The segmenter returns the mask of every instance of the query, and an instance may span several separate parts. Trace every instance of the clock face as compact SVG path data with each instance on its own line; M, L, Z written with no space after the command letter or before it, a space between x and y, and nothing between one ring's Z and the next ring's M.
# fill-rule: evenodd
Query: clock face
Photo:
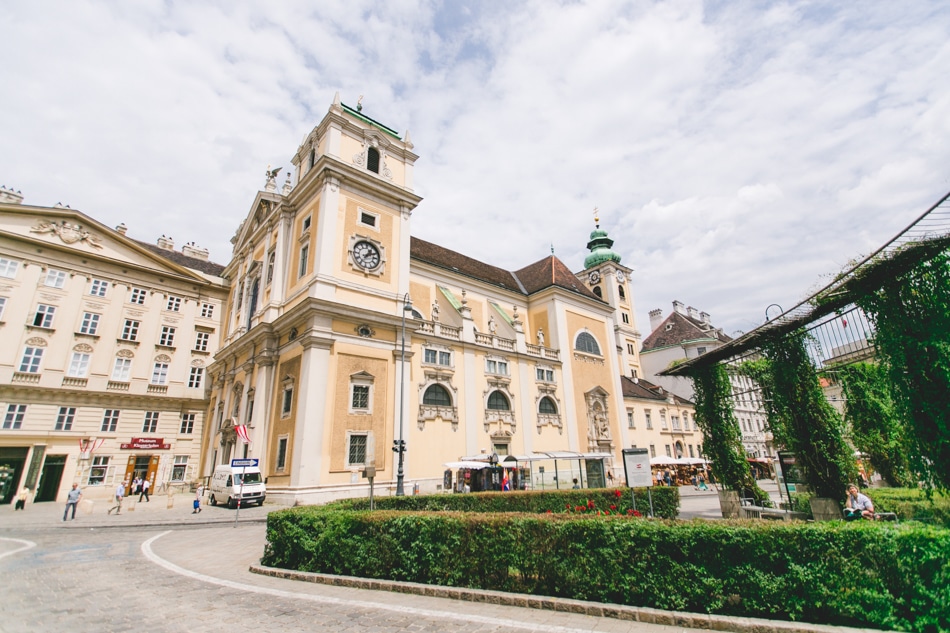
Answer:
M353 248L353 257L356 264L365 269L370 270L377 268L380 265L381 257L379 249L374 245L367 241L358 241Z
M594 284L598 283L600 280L600 273L597 271L592 271L589 275L589 283Z
M618 282L623 282L625 278L625 276L623 272L618 270L616 274L616 278Z

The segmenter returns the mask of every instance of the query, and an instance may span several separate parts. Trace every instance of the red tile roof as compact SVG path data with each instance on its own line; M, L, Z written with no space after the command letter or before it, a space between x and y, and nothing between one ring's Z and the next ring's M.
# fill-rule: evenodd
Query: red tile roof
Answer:
M651 334L644 339L641 348L641 352L651 351L657 349L680 345L685 342L700 341L704 340L721 344L726 343L733 339L718 329L675 311L673 311Z

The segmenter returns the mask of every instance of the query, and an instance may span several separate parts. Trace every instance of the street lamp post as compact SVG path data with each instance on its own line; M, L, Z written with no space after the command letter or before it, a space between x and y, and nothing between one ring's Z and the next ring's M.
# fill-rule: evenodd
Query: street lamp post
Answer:
M405 343L406 321L406 313L412 310L411 301L407 292L403 299L403 306L401 336L400 369L400 388L399 411L399 439L394 442L393 451L398 454L398 464L397 473L396 496L404 496L404 456L406 449L406 444L404 438L404 397L405 369Z

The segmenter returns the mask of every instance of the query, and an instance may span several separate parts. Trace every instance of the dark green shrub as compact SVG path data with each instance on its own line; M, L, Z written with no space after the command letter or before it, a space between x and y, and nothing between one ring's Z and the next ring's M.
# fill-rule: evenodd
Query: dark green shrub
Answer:
M864 491L872 500L877 512L893 512L897 514L900 520L914 520L950 529L950 495L935 492L928 498L927 492L914 488L872 488Z
M947 630L950 625L950 531L917 524L887 524L871 522L785 523L734 521L665 522L616 516L581 516L566 514L501 514L438 512L360 512L329 507L305 507L272 512L268 518L268 541L263 564L319 572L546 595L665 609L924 632Z

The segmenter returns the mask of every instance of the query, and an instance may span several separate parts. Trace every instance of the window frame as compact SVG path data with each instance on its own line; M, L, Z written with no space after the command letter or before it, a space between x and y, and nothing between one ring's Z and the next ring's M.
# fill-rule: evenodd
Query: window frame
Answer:
M59 269L48 268L44 282L44 286L59 289L63 289L65 286L68 273Z
M181 414L179 430L179 434L184 434L189 435L194 433L194 431L196 420L196 413L192 412L186 412Z
M129 304L144 305L146 301L148 292L146 289L138 287L130 287Z
M69 407L61 406L58 411L56 421L54 424L54 431L71 431L74 422L77 409L76 407Z
M80 334L85 334L91 336L97 336L98 328L102 314L90 312L84 312L79 331Z
M103 485L107 477L110 465L110 456L93 456L86 485L93 486Z
M167 385L169 364L161 361L154 361L152 373L149 384L153 385L162 386Z
M57 307L52 305L39 303L37 305L32 324L35 327L47 329L52 329L53 322Z
M106 280L97 278L93 278L90 284L90 288L88 293L90 296L101 297L106 297L110 283Z
M540 398L538 402L538 413L544 415L558 415L558 411L557 404L551 396L545 395ZM542 410L547 406L551 408L551 410Z
M20 262L16 260L0 257L0 277L4 278L15 279L19 268Z
M111 381L116 382L130 382L132 363L132 359L130 358L116 357L111 375ZM121 365L122 369L121 374L118 374Z
M104 409L102 420L100 428L100 432L115 433L117 430L121 412L121 409Z
M177 312L181 312L181 307L183 303L183 297L176 295L168 295L165 307L166 311Z
M20 430L27 411L27 405L14 403L9 403L6 412L2 425L2 430Z
M146 411L143 420L142 433L157 433L158 425L160 417L160 411Z
M364 431L348 431L346 439L346 468L355 468L365 466L367 462L369 445L368 444L369 433ZM354 450L358 450L362 449L362 461L354 461ZM360 442L353 442L357 439L363 440L360 447Z
M80 352L74 351L71 356L69 366L67 372L67 377L80 378L84 378L88 377L89 369L91 362L91 354L86 352Z
M45 349L42 347L26 346L21 357L21 361L19 365L19 373L25 373L36 374L40 373L40 368Z
M204 367L198 366L192 366L190 369L187 387L196 389L201 388L203 380Z
M502 391L498 389L494 389L488 396L486 403L486 409L493 411L511 411L511 402L507 395ZM499 400L505 402L505 407L492 406L493 404L498 405Z
M178 327L162 325L158 345L165 347L174 347L174 341Z
M132 342L137 342L139 330L141 325L141 321L130 319L125 319L120 337L121 340Z
M454 406L452 396L450 390L440 383L434 383L429 385L423 393L422 404L427 406L448 407ZM431 401L430 392L433 393L440 392L445 394L446 402L443 402L440 397L439 402Z
M215 305L211 303L202 303L200 314L201 318L213 318L213 316Z
M210 344L210 332L200 331L196 331L195 338L194 351L205 352L207 351Z
M574 350L578 352L595 356L602 356L600 345L596 338L589 331L582 331L577 334L574 343ZM582 347L582 342L584 343L584 347Z

